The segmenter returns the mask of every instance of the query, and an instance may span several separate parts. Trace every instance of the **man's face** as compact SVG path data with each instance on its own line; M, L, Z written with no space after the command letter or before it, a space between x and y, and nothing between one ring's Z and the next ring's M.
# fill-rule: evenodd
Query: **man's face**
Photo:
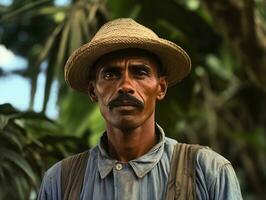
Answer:
M89 93L92 100L98 102L102 114L107 124L121 129L130 129L139 127L147 120L154 117L154 115L156 100L161 100L165 95L167 87L166 78L158 75L158 65L154 58L145 52L136 50L124 50L118 52L112 53L102 57L96 65L96 70L95 81L91 81L89 85Z

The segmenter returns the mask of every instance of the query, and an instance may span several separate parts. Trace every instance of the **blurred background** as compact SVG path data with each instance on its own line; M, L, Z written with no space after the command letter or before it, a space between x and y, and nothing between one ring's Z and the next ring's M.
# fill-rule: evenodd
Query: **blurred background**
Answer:
M69 155L83 151L97 144L99 138L104 129L104 124L96 104L91 103L88 96L69 89L64 82L63 73L64 64L69 56L76 48L89 41L100 26L110 19L121 17L130 17L152 29L161 37L168 39L183 47L190 55L193 65L191 74L181 83L169 89L165 100L159 103L157 110L157 121L164 128L167 135L181 142L196 143L209 146L231 161L239 179L244 200L266 199L266 140L265 136L266 122L266 2L262 0L163 0L34 0L0 0L0 199L35 199L44 172L57 161Z

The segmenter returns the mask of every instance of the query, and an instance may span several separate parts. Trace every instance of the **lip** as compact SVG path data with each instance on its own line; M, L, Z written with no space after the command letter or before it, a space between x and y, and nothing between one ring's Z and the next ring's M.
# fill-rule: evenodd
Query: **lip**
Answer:
M114 106L114 108L117 107L137 107L136 104L133 103L129 101L124 101Z
M128 101L123 101L119 106L118 104L118 108L120 106L129 106L136 107L136 105Z
M117 108L122 107L123 108L128 107L132 107L136 108L136 106L131 104L120 104L122 105L118 105L113 108Z
M137 107L132 105L126 105L122 104L124 105L120 105L113 108L114 109L118 110L119 111L132 111L137 109Z

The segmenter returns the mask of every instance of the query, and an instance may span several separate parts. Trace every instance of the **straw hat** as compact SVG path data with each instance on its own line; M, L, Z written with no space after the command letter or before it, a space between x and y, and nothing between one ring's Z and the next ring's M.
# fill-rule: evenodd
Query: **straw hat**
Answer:
M191 66L191 62L189 57L183 49L177 45L167 40L160 38L150 29L136 22L132 19L125 18L121 18L109 22L102 26L90 42L82 46L76 50L74 52L69 58L65 66L65 80L70 87L81 92L87 93L87 89L89 78L89 72L94 63L102 56L108 53L123 49L132 48L140 48L151 52L157 56L166 70L168 85L171 86L180 81L190 72Z

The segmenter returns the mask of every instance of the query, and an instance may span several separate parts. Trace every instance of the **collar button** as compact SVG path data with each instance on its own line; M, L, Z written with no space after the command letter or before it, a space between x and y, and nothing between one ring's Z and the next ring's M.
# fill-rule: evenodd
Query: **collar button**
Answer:
M115 169L119 171L123 168L122 164L121 163L117 163L115 166Z

